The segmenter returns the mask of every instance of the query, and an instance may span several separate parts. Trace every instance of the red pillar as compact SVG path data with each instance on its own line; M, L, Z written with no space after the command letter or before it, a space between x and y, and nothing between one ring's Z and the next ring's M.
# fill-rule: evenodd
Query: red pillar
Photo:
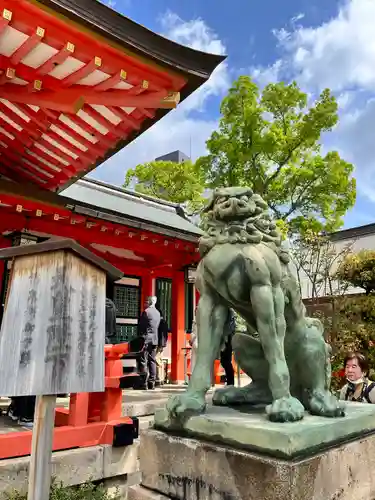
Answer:
M173 383L179 383L184 381L184 351L181 350L186 344L185 321L185 273L182 271L174 271L172 279L172 343L171 354L172 358L171 377Z

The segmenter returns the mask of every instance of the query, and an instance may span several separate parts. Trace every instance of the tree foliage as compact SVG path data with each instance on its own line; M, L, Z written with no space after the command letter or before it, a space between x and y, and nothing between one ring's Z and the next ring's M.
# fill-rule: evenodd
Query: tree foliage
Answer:
M204 188L204 181L200 171L195 164L190 161L186 161L182 163L177 163L169 161L154 161L143 164L137 165L135 169L129 170L126 175L124 187L128 187L135 183L135 189L137 192L180 204L187 204L189 209L194 210L200 207L203 201L202 195Z
M341 158L335 150L322 155L319 141L323 133L330 131L338 122L337 103L329 90L324 90L316 102L309 106L307 95L294 83L287 85L283 83L269 84L260 92L258 87L249 77L241 76L234 84L222 102L219 129L213 133L207 142L208 154L197 161L205 180L205 186L211 188L235 185L250 186L267 201L277 219L287 222L291 231L320 230L332 231L342 225L342 217L355 202L356 190L355 180L351 176L354 166Z
M357 288L358 287L364 290L367 295L375 291L375 250L363 250L355 254L350 254L341 264L338 270L338 275L341 280L346 282L352 286Z

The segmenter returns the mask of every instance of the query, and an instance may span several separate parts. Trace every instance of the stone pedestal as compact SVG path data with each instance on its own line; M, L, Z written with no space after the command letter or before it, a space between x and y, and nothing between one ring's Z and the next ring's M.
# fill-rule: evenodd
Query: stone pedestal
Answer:
M157 412L155 423L159 430L149 430L143 433L140 459L143 476L142 486L172 499L191 500L370 500L375 499L375 478L372 473L375 463L375 405L349 404L346 417L341 419L323 419L307 415L302 422L290 424L278 424L269 422L263 413L249 415L233 409L209 407L206 414L188 419L178 430L167 419L164 410Z

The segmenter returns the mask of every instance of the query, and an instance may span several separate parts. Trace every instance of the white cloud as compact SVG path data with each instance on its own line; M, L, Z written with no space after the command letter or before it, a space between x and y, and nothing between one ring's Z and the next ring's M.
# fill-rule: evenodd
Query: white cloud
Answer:
M168 10L160 19L163 30L163 34L176 42L194 49L204 52L221 55L225 55L226 49L224 44L202 19L198 19L185 22L176 14ZM224 62L217 67L208 81L199 89L186 99L182 105L185 111L195 110L196 111L203 111L205 102L209 97L221 95L226 92L230 84L227 62Z
M339 9L336 16L316 28L297 26L293 19L290 27L273 30L282 56L274 63L268 67L253 68L251 73L261 85L271 81L296 79L303 89L314 98L323 88L330 87L338 99L340 118L339 126L324 138L324 149L336 149L347 161L351 161L355 165L358 191L370 201L375 203L375 143L373 130L375 121L375 89L375 32L372 27L375 16L375 0L346 0Z
M197 110L203 112L209 98L225 95L230 83L228 65L224 61L213 73L209 80L171 112L138 138L96 170L92 175L96 178L116 184L122 184L127 170L136 166L137 164L152 160L156 157L178 149L189 155L191 150L193 160L206 152L205 144L211 133L217 126L217 122L206 118L202 115L196 115ZM163 35L179 43L201 51L219 54L225 54L225 46L219 38L207 25L201 18L185 22L179 16L168 10L160 19Z
M373 27L373 21L375 17L375 0L349 0L341 7L336 17L315 28L300 27L292 31L278 30L277 35L279 42L283 45L291 65L298 74L301 81L305 84L315 88L328 87L335 91L340 91L349 87L355 87L375 91L375 37Z

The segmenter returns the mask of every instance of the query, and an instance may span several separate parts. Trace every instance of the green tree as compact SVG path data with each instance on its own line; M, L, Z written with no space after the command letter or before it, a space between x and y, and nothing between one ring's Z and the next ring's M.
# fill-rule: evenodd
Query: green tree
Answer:
M190 161L186 161L182 163L177 163L169 161L153 161L147 163L138 165L133 169L127 171L124 187L128 187L135 184L135 190L140 193L181 204L187 204L188 210L194 211L200 208L203 202L204 180L201 171L195 164Z
M340 280L344 281L354 287L363 289L368 296L375 291L375 250L363 250L355 254L348 255L344 261L340 265L337 273Z
M233 85L221 105L221 117L218 130L213 133L207 142L208 154L197 161L207 188L236 185L250 186L267 201L275 216L282 223L286 223L290 231L321 230L332 231L341 226L343 214L356 202L356 182L351 176L354 166L341 158L335 150L322 156L319 141L323 133L330 131L338 122L337 103L329 90L324 90L316 102L309 106L307 95L294 83L287 85L283 83L269 84L260 92L258 87L249 77L241 76Z

